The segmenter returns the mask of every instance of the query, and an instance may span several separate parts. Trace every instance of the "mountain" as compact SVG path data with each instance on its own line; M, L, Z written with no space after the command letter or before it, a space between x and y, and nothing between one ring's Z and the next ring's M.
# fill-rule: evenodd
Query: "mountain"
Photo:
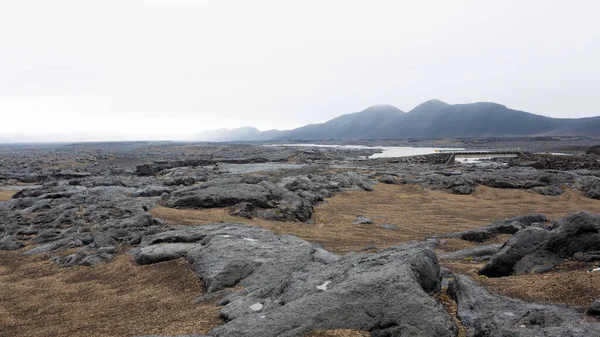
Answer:
M368 108L360 112L343 115L321 124L316 124L308 125L289 131L283 135L283 139L300 140L339 139L367 139L378 138L377 133L386 126L389 122L398 123L403 119L405 113L394 106L388 105L377 105Z
M600 117L566 119L553 118L512 109L500 104L485 102L452 105L435 99L423 103L406 113L391 105L376 105L359 112L342 115L324 123L308 125L287 131L271 130L262 132L254 128L249 127L230 130L223 129L214 134L203 133L204 140L221 141L261 141L292 140L363 139L446 138L483 137L534 136L583 136L600 137Z

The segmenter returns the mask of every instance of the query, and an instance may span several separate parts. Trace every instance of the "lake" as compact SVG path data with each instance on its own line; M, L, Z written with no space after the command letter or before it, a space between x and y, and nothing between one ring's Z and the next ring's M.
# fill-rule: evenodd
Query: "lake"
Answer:
M350 145L333 145L311 144L274 144L266 146L279 146L286 147L284 146L300 147L315 147L334 148L357 149L379 149L384 152L372 154L369 158L373 159L378 158L403 157L419 155L424 155L436 153L440 150L466 150L463 148L446 148L438 147L440 148L418 147L404 147L382 146L372 146Z

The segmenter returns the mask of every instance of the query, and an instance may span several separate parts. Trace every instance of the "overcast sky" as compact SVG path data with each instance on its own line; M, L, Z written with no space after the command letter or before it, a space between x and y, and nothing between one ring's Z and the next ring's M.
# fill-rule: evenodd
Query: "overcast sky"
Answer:
M600 85L600 1L501 0L491 1L290 1L110 0L96 1L0 0L0 141L33 140L187 139L203 129L251 125L263 129L288 129L311 123L323 122L341 114L358 111L374 104L392 104L405 111L433 97L451 103L494 101L515 109L556 117L578 117L599 115Z

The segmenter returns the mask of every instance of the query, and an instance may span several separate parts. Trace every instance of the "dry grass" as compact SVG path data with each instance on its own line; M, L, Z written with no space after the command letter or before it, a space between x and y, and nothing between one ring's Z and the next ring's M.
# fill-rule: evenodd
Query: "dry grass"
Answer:
M219 317L219 308L213 303L197 304L196 299L205 289L203 284L190 269L188 263L183 260L166 262L148 266L136 266L128 255L122 255L112 262L91 267L58 268L53 262L36 257L23 256L21 252L0 252L0 336L127 336L151 334L168 334L205 333L222 322Z
M441 265L450 269L457 273L468 275L491 292L532 302L538 302L570 305L570 306L586 308L596 299L600 298L600 272L590 272L586 271L595 264L575 262L570 261L556 267L552 271L542 274L512 276L499 278L480 277L476 272L485 264L465 261L441 261Z
M11 190L0 190L0 202L10 200L14 194L15 194L19 191Z
M312 242L320 243L328 250L338 253L345 253L362 249L366 247L385 247L441 234L481 227L493 221L527 213L543 213L552 219L559 219L572 212L585 211L600 213L600 201L587 198L574 191L567 190L563 195L556 197L544 196L524 190L496 189L480 186L473 195L463 196L425 189L416 186L377 184L372 192L354 191L337 194L315 208L315 224L269 221L258 219L251 220L230 216L227 209L182 210L159 207L150 212L155 216L160 217L173 224L189 225L216 222L238 222L270 229L279 234L295 235ZM352 225L357 215L363 215L373 219L374 225ZM399 230L391 230L380 228L376 225L384 223L396 225Z

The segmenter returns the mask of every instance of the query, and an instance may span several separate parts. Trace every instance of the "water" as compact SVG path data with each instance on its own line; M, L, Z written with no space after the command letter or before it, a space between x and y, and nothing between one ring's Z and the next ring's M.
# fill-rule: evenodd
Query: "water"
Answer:
M439 148L417 147L402 147L380 146L343 145L332 145L310 144L275 144L266 146L283 146L306 147L340 148L347 149L378 149L383 151L380 153L376 153L367 158L380 158L405 157L419 155L433 154L441 150L466 150L463 148Z
M404 147L376 147L383 150L383 152L374 154L368 158L379 158L402 157L432 154L439 152L439 150L456 150L454 151L466 150L463 148L438 148Z
M472 157L470 158L455 158L455 163L468 164L475 165L479 167L502 167L507 165L507 163L489 161L490 157Z

